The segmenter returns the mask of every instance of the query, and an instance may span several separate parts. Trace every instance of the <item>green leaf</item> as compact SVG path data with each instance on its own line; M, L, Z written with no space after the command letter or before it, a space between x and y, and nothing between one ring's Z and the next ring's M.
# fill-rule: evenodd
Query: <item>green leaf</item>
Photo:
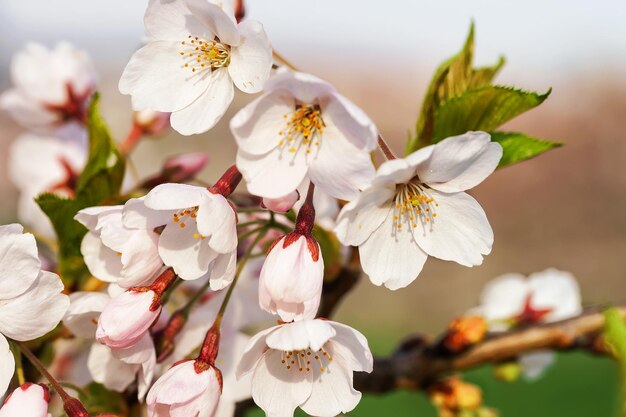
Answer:
M503 155L498 166L499 168L522 161L526 160L563 145L561 143L540 139L522 133L514 132L491 132L491 140L497 142L503 147Z
M88 113L89 152L86 165L78 180L75 198L71 199L60 197L53 194L45 193L37 197L36 201L49 218L55 230L59 243L59 268L60 274L66 286L71 286L89 275L80 251L80 245L86 230L82 225L73 219L79 210L108 202L119 193L124 174L125 165L107 128L99 113L99 97L96 93L92 100Z
M461 95L442 103L435 113L432 141L434 143L448 137L464 133L471 130L478 130L489 131L494 130L504 123L542 103L549 96L551 89L544 94L539 94L501 86L494 86L489 85L469 90Z
M621 379L622 387L626 387L626 323L619 308L612 307L604 311L605 324L603 336L604 336L604 340L608 345L619 362L621 371ZM626 398L624 395L625 388L622 388L622 416L626 416Z
M89 413L90 415L107 414L112 414L120 417L127 416L129 412L125 399L121 394L107 389L103 385L93 382L83 388L82 392L79 393L79 399Z

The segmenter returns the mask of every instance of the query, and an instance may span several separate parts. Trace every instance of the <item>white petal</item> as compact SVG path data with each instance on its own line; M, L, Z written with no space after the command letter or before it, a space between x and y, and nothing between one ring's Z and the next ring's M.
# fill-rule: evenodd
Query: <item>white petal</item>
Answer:
M96 233L88 232L83 239L81 243L81 253L88 268L91 274L102 281L109 282L116 282L122 278L121 272L122 266L120 254L105 246Z
M156 381L148 394L147 402L150 403L157 401L162 404L168 404L183 403L197 396L206 390L210 383L210 379L214 376L214 371L208 372L196 373L194 366L194 361L185 361L174 366Z
M45 130L58 122L58 115L54 112L46 109L43 105L15 88L7 91L0 95L0 108L8 112L20 125L37 130Z
M236 272L237 258L237 251L233 250L230 254L220 254L216 257L211 266L210 279L211 280L210 285L211 290L218 291L229 285L233 280Z
M208 31L191 13L183 0L150 0L149 4L144 17L144 24L147 32L155 39L164 40L176 41L180 42L186 39L189 33L200 36L199 35L206 31L205 35L209 35ZM212 36L207 37L212 39Z
M528 381L534 381L540 378L548 367L555 362L555 356L554 352L541 350L524 354L519 357L519 364L521 365L524 378Z
M383 284L388 288L394 290L405 287L415 280L421 271L428 256L419 248L410 231L405 228L401 230L397 230L393 217L393 211L389 205L387 211L387 216L385 220L359 248L361 264L365 273L369 276L371 282L377 285Z
M159 254L165 265L173 267L175 272L181 278L187 280L197 279L205 275L209 270L210 263L217 257L218 253L212 250L206 240L197 237L197 228L192 224L183 228L175 223L170 223L163 231L159 240Z
M191 135L206 132L217 124L228 108L234 97L234 90L232 81L226 68L221 68L212 72L208 78L208 85L202 94L194 101L185 107L177 110L171 114L170 121L172 128L184 135Z
M184 66L184 62L180 57L181 47L180 42L166 41L152 41L134 53L126 67L119 82L119 89L122 94L130 94L132 98L133 109L138 110L148 109L157 111L168 112L176 111L188 106L204 93L210 83L210 74L207 70L194 73Z
M64 325L75 335L79 337L90 338L95 338L95 333L97 326L97 320L106 304L111 299L106 293L90 292L76 292L69 295L70 305L63 319Z
M113 356L110 349L106 346L94 343L91 348L88 359L88 368L94 381L103 384L107 389L122 392L134 381L139 367L138 365L130 365L121 361Z
M395 194L395 189L372 187L362 192L352 201L343 207L337 219L337 224L335 231L339 240L345 245L359 246L384 222L392 209L388 202L391 201Z
M420 223L413 230L413 234L420 247L429 255L440 259L454 261L465 266L481 265L484 255L490 254L493 241L493 231L482 208L476 200L464 192L452 194L441 193L435 190L429 190L430 194L437 206L432 209L438 216L431 221Z
M274 349L285 351L303 350L309 348L313 351L317 351L330 339L335 336L336 332L334 328L326 320L303 320L281 325L268 335L266 339L267 346Z
M35 239L33 235L29 233L23 234L21 225L15 224L0 226L0 301L12 298L21 295L34 283L37 278L39 273L40 263Z
M287 119L283 116L293 114L296 103L294 97L282 91L264 94L241 109L230 121L230 127L240 149L250 155L263 155L276 148L282 139L278 132L284 131L287 126Z
M285 91L296 97L301 102L311 104L323 97L336 94L334 87L325 81L310 74L299 72L295 72L287 70L279 70L266 84L265 91L269 92L276 91Z
M165 225L170 220L173 213L171 213L161 210L156 210L149 208L145 205L145 197L140 198L135 198L128 200L125 204L123 209L122 220L125 227L132 228L153 230L154 228Z
M0 333L0 397L4 396L13 376L15 368L15 363L13 354L5 337Z
M204 202L207 198L210 198L209 192L206 188L184 184L167 183L159 185L151 190L146 196L144 202L148 208L159 210L178 210L198 206Z
M377 144L378 131L373 122L365 112L346 98L339 94L335 94L330 96L322 111L326 125L333 124L336 128L351 144L359 149L371 152L376 148Z
M399 184L406 183L414 177L416 176L416 172L415 167L411 166L405 159L399 158L397 159L387 160L378 167L375 178L372 181L372 185L377 187L392 186Z
M240 378L252 371L257 363L268 348L266 342L267 336L281 326L275 326L259 332L252 337L248 342L241 355L241 359L237 365L236 372L237 379L242 379Z
M337 349L341 348L341 354L346 363L349 367L349 369L355 371L372 372L373 368L373 358L367 340L364 335L351 327L337 322L329 321L334 328L336 333L332 340L333 346Z
M267 417L292 417L295 408L304 403L311 393L312 385L312 372L299 372L294 369L288 370L281 362L281 352L273 350L268 350L259 362L253 374L252 387L253 398L256 404L265 411Z
M99 217L102 216L115 213L120 212L123 206L98 206L86 208L79 211L73 218L82 224L91 231L96 231L97 226Z
M232 207L226 198L218 194L212 194L210 199L200 205L197 215L197 220L198 230L201 235L209 237L208 242L211 248L216 251L223 254L229 253L236 249L237 245L236 215Z
M480 307L482 315L489 321L502 321L510 319L522 313L527 298L529 293L529 288L526 279L523 275L510 273L498 277L488 282L483 289L480 298Z
M297 189L298 186L306 175L308 168L304 152L290 153L287 151L276 148L266 155L251 155L246 153L240 149L237 155L236 164L243 176L246 182L249 193L259 196L270 198L276 198L281 197Z
M254 20L246 20L238 25L239 32L241 36L241 41L237 47L231 48L231 60L228 70L235 85L242 91L248 93L257 93L261 91L265 83L269 77L272 64L272 53L270 43L268 38L261 23Z
M313 183L332 196L340 199L349 200L355 198L359 190L363 189L370 184L375 175L375 170L368 151L354 146L331 124L327 124L323 136L319 141L319 148L310 154L314 156L310 163L309 177Z
M235 25L234 17L229 14L219 6L207 0L185 0L186 5L197 19L201 22L219 38L220 42L233 46L237 46L240 42L240 36L236 23Z
M38 278L24 294L12 299L0 301L0 332L13 339L21 341L33 340L49 332L56 327L63 317L69 306L69 297L61 293L63 285L60 279L56 274L45 271L41 271Z
M528 286L532 297L531 302L532 307L538 309L551 309L550 313L545 317L545 321L550 322L567 319L579 315L582 311L582 306L580 290L577 281L571 273L557 270L552 268L547 270L529 275Z
M447 138L435 145L430 158L416 168L421 181L442 192L458 192L472 188L480 183L495 170L502 156L502 147L497 143L491 142L489 134L482 132L470 132L458 136Z
M327 364L324 372L322 372L313 379L312 390L310 397L301 406L302 410L311 415L323 417L333 417L339 414L348 412L355 408L361 398L361 393L357 391L353 388L353 382L352 371L343 366L344 359L339 352L333 349L334 343L328 348L329 354L333 357L333 361Z

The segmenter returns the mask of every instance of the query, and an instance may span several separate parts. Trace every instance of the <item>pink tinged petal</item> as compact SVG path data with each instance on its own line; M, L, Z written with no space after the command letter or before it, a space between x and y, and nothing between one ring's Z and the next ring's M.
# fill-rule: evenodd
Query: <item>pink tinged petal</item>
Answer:
M155 39L162 40L176 41L180 42L186 39L189 33L199 36L201 34L205 35L208 39L212 39L214 34L199 22L191 13L183 0L150 0L149 4L144 17L144 25L149 35Z
M143 364L156 361L155 354L155 349L151 334L147 331L137 343L127 348L115 349L111 351L114 357L127 364Z
M178 403L184 403L196 397L207 390L215 377L215 372L211 369L208 371L196 373L193 360L189 360L178 364L166 371L154 384L150 390L146 400L149 407L157 403L170 405Z
M540 350L538 351L527 353L520 356L518 360L520 365L522 368L522 374L525 380L530 381L536 381L542 376L548 367L554 363L555 359L555 353L551 351Z
M582 312L582 304L580 290L577 281L571 273L552 268L547 270L529 275L528 286L531 297L531 307L537 309L552 309L545 317L545 321L551 322L568 319L578 315Z
M226 68L220 68L212 72L208 77L209 81L207 87L201 95L194 101L185 107L177 110L171 114L170 121L172 128L184 135L189 135L202 133L207 131L216 125L225 113L232 101L234 96L234 90L231 78Z
M87 365L90 373L94 381L102 384L108 389L119 392L123 392L135 379L139 366L135 364L127 364L114 357L109 347L95 343L94 342L89 353Z
M147 109L164 112L172 112L180 110L188 106L204 93L211 83L211 77L209 71L193 72L184 67L184 62L180 54L181 50L181 42L167 41L151 41L134 53L126 67L119 82L119 89L122 94L131 94L134 111Z
M336 332L332 325L326 321L317 319L319 320L306 320L289 323L279 326L271 333L267 336L266 341L268 347L278 350L285 351L303 350L309 348L313 351L320 350L328 340L335 336Z
M22 234L23 229L21 225L17 224L10 224L12 225L0 226L0 301L12 298L23 294L37 279L39 273L40 265L36 243L34 236L30 233Z
M214 250L223 254L231 252L236 249L237 245L236 215L232 207L226 198L218 194L211 194L211 198L199 206L197 217L198 232L202 235L208 237L209 246Z
M177 403L172 405L170 409L170 417L187 417L191 416L204 417L212 417L219 403L221 390L214 368L210 368L201 375L208 375L209 383L205 390L199 395L183 403Z
M15 367L14 357L13 354L9 348L8 342L4 336L0 332L0 397L3 397L10 383L14 373Z
M198 235L197 228L192 224L181 228L179 224L173 222L164 229L159 240L159 254L165 265L172 267L178 276L185 280L192 280L197 279L205 275L209 271L209 267L211 263L219 254L210 248L209 244Z
M59 116L55 112L48 110L40 103L17 89L13 88L0 95L0 109L6 111L14 118L16 122L25 127L32 128L38 130L49 128L59 121Z
M308 170L306 158L304 152L291 153L286 150L281 150L276 148L266 155L251 155L246 153L240 149L237 155L236 163L246 182L248 190L251 194L267 198L277 198L296 190L298 186L304 178Z
M154 322L157 319L161 309L160 307L153 311L152 307L154 300L155 294L152 290L143 292L127 291L112 299L107 305L100 316L96 333L97 340L101 343L117 349L126 348L138 343Z
M88 232L83 239L81 243L81 253L88 268L91 274L102 281L109 282L116 282L122 278L121 274L122 266L120 254L105 246L99 237L94 233Z
M118 282L119 285L128 288L135 286L147 285L153 281L156 276L162 269L163 263L158 253L158 235L151 231L141 230L137 230L132 233L128 242L122 253L122 263L123 267L121 273L123 279Z
M273 199L263 198L262 205L266 208L276 213L285 213L289 211L295 204L298 200L300 196L299 192L296 190L282 197L277 198Z
M489 134L482 132L469 132L462 135L447 138L435 145L430 158L419 165L417 169L420 181L427 184L431 187L440 191L449 193L463 191L474 187L480 183L495 170L502 156L502 147L497 143L491 142Z
M219 38L220 42L233 46L239 45L240 41L240 35L234 17L217 5L207 0L185 0L186 5L197 19Z
M421 271L427 258L426 253L419 248L410 231L406 229L398 230L393 217L393 211L389 205L388 213L385 220L371 235L368 239L359 246L360 260L364 271L369 277L370 281L376 285L384 284L387 288L394 290L405 287L415 280Z
M25 293L12 299L0 301L0 332L12 339L23 341L32 340L42 336L55 328L61 320L69 307L69 297L61 293L63 285L60 279L56 274L42 270L37 279Z
M214 291L218 291L226 287L232 283L236 271L237 259L237 251L233 250L230 254L220 254L216 257L211 266L210 277L210 288Z
M355 371L372 372L373 368L373 358L367 340L363 334L349 326L337 322L329 321L336 333L331 342L336 352L340 350L341 355L349 369Z
M313 103L323 97L336 94L336 91L332 85L325 81L310 74L299 72L295 72L287 70L279 70L265 85L265 92L282 91L287 92L301 102L308 103Z
M205 188L191 185L183 184L168 183L159 185L151 190L146 196L144 201L147 208L158 210L176 210L189 208L201 205L207 198L210 198L209 191Z
M315 416L332 417L342 413L348 412L355 408L361 398L361 393L353 388L353 378L352 371L346 368L344 361L340 354L332 349L332 344L328 349L328 353L333 357L333 361L328 363L323 372L318 373L314 370L317 375L313 380L311 395L301 406L302 410L311 415Z
M64 325L76 336L86 338L95 338L95 334L97 326L97 321L102 311L110 299L107 294L95 292L76 292L69 295L70 304L63 320Z
M529 287L525 277L523 275L510 273L498 277L488 282L483 289L480 298L480 311L488 321L494 322L508 320L522 313L527 298L529 294Z
M334 125L339 132L356 148L370 152L376 148L377 144L378 131L373 122L365 112L345 97L339 94L334 94L329 97L327 102L322 110L325 123Z
M260 155L268 153L278 146L283 137L278 133L286 130L288 118L283 117L294 112L296 103L295 98L283 91L264 94L241 109L230 121L230 128L241 150L252 155Z
M236 369L236 376L239 381L244 375L249 374L255 367L263 355L268 349L266 342L267 336L280 327L281 326L274 326L258 333L251 338L244 349Z
M311 154L309 176L310 180L328 194L339 199L350 200L357 196L359 190L368 187L375 175L375 170L368 151L354 146L332 125L327 124L323 136L319 141L319 147L313 147Z
M272 66L272 52L269 40L261 23L254 20L246 20L238 25L239 32L241 36L241 42L235 47L231 49L231 60L228 70L234 83L241 91L252 94L260 92L269 77Z
M339 240L345 245L359 246L375 232L389 215L392 209L389 203L393 198L395 194L395 189L372 187L362 192L342 209L337 219L337 223L335 231Z
M54 61L56 60L54 51L38 43L29 42L23 50L16 54L11 63L11 74L14 84L20 89L37 101L43 101L48 103L59 104L66 102L67 98L67 91L64 80L57 71L57 66ZM42 63L46 63L45 70L42 69Z
M476 200L464 192L452 194L441 193L435 190L430 190L429 193L437 205L432 209L438 216L429 222L420 223L413 230L413 235L422 250L429 255L440 259L453 261L465 266L481 265L484 256L490 253L493 242L493 231L482 208Z
M265 412L267 417L292 417L295 409L307 400L311 394L312 386L312 372L298 372L296 368L288 369L281 362L281 351L269 350L263 355L254 372L252 382L252 395L255 402Z
M15 389L8 398L0 410L0 417L45 417L49 416L48 411L48 404L49 394L40 384L31 384L27 383Z

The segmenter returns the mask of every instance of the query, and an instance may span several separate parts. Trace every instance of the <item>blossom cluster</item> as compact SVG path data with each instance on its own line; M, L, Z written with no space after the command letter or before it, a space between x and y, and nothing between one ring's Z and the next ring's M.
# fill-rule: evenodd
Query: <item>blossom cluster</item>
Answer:
M169 127L184 135L204 133L215 126L228 110L236 91L258 95L228 122L237 147L236 162L210 186L189 184L207 161L205 154L177 156L167 161L161 172L137 185L126 179L121 195L72 214L74 220L86 229L79 250L91 276L90 285L65 289L59 276L42 270L34 237L17 225L0 226L0 396L6 392L16 365L8 342L33 340L53 330L60 322L74 336L67 357L84 356L89 373L80 377L118 392L133 392L146 406L149 417L232 416L237 402L250 397L271 417L290 417L298 407L312 416L329 417L355 409L362 395L353 386L353 372L372 372L374 361L365 335L349 326L321 317L325 279L330 273L316 231L332 232L343 246L355 247L351 261L358 262L372 283L395 291L408 286L418 277L428 257L476 267L492 249L493 232L481 205L467 193L494 172L502 156L502 147L485 132L473 131L453 136L399 158L388 149L371 117L328 82L275 61L262 23L248 19L239 22L231 5L203 0L150 0L145 16L147 41L130 59L119 81L119 91L130 96L134 113L132 132L118 149L126 157L142 137L160 133ZM9 174L20 191L20 220L43 238L53 239L56 231L32 198L46 192L73 199L88 156L88 107L96 88L96 74L86 54L64 43L51 50L33 43L15 58L12 75L15 87L2 95L0 105L31 132L17 139L11 150ZM547 272L560 278L506 276L487 288L475 313L484 316L493 332L531 322L559 320L580 313L580 297L566 304L557 298L566 290L578 294L574 283L565 273ZM13 392L0 412L0 417L18 416L20 405L28 403L36 416L48 414L48 387L25 382ZM376 167L371 155L382 142L385 160ZM243 180L248 190L244 203L235 190ZM250 338L247 330L265 328ZM51 64L43 72L41 61Z

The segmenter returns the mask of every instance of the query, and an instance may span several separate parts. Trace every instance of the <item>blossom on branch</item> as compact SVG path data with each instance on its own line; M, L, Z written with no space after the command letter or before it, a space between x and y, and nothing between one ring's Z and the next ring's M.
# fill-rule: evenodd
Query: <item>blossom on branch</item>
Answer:
M335 230L340 241L346 245L358 246L362 268L373 283L393 290L405 287L418 277L428 256L456 262L467 267L482 264L483 256L490 253L493 241L493 233L482 207L465 191L479 184L495 170L502 155L502 147L497 143L490 141L490 136L483 132L469 132L463 135L447 138L436 144L421 149L404 158L388 160L380 166L370 186L343 208L338 218Z
M257 405L263 409L268 416L277 417L292 417L295 409L299 407L309 415L323 417L333 416L354 409L360 400L361 394L352 387L352 371L365 372L372 372L373 359L366 339L361 333L345 325L327 320L316 319L298 321L273 327L257 334L249 342L237 368L237 376L240 378L252 372L252 396Z
M151 40L132 56L119 82L119 88L122 93L131 95L134 109L171 112L170 124L175 130L186 135L205 132L214 126L221 118L232 101L234 94L233 82L244 93L258 93L269 76L272 64L271 46L262 26L258 21L250 20L237 24L232 13L206 0L150 0L144 21Z
M239 147L237 155L237 163L252 194L268 198L280 198L296 190L306 176L318 187L334 197L344 199L354 198L359 190L367 185L374 174L374 169L369 153L376 148L377 130L374 124L362 110L340 94L328 83L312 75L282 71L267 82L263 95L238 112L231 121L230 127Z

